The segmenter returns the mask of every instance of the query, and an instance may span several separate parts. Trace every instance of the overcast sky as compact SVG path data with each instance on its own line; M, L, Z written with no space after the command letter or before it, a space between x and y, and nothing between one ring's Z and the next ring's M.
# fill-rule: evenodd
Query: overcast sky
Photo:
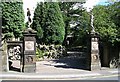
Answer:
M27 17L26 12L27 14L27 8L29 8L31 12L31 19L33 16L34 10L36 6L37 2L41 1L43 0L23 0L23 4L24 2L23 6L25 15L25 23L27 21ZM86 4L85 2L84 7L86 7L88 12L89 10L90 12L90 8L91 9L96 5L100 3L103 3L107 1L108 0L86 0Z

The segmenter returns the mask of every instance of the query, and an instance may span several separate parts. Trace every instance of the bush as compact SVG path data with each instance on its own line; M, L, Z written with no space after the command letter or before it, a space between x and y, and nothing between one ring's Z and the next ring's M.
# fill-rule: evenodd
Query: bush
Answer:
M115 58L111 58L113 59L110 61L110 68L119 68L120 66L120 59L113 57Z
M10 39L11 37L18 38L18 37L22 37L22 31L24 27L24 15L23 6L23 2L3 2L0 4L0 8L2 9L2 19L1 17L2 21L2 29L3 37L2 35L3 39Z
M50 59L54 59L62 57L64 52L64 47L61 45L55 45L51 44L53 45L39 45L37 48L36 54L38 59L47 59L45 58Z
M39 56L39 58L43 56L42 54L44 53L38 48L37 47L36 54L38 58Z

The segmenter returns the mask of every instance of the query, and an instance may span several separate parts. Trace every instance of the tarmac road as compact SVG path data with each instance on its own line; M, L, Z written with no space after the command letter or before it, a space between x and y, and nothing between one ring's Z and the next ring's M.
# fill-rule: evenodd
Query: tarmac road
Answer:
M106 76L95 77L91 78L93 77L89 78L85 78L87 79L92 80L120 80L120 75L118 78L118 75L110 75Z

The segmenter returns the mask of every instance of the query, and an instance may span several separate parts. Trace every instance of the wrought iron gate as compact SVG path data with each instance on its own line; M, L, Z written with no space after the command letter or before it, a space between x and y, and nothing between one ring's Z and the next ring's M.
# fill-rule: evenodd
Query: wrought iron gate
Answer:
M7 41L7 48L8 58L8 62L9 66L8 66L10 70L10 68L14 60L16 60L20 61L20 72L23 72L23 42L21 41Z

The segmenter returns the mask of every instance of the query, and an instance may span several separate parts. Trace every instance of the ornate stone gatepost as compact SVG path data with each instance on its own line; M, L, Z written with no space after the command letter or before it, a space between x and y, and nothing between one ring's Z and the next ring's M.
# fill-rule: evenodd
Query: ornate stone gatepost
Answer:
M99 55L99 45L98 40L99 42L99 35L98 37L97 33L91 33L91 63L90 70L100 70L101 69L101 65Z
M35 72L36 70L36 59L35 61L36 57L36 40L35 35L36 37L36 31L35 31L31 28L30 27L23 32L24 38L24 43L23 41L24 46L23 44L24 48L24 61L23 59L24 63L24 70L23 68L24 72L30 73L31 72Z
M89 66L90 64L89 69L92 70L100 70L101 69L101 65L99 55L99 42L98 44L99 38L98 33L96 33L93 25L93 15L91 12L91 24L92 30L90 36L90 42L91 40L90 47L91 45L90 50L90 57L89 55L90 59L89 57L90 60L89 63L90 61Z
M24 38L23 44L24 50L23 48L24 52L24 56L23 61L24 62L23 65L24 63L23 68L23 72L31 73L32 72L36 72L36 40L35 35L36 37L37 32L35 31L30 27L32 22L31 17L30 19L31 14L29 8L27 8L28 23L27 29L23 32Z

